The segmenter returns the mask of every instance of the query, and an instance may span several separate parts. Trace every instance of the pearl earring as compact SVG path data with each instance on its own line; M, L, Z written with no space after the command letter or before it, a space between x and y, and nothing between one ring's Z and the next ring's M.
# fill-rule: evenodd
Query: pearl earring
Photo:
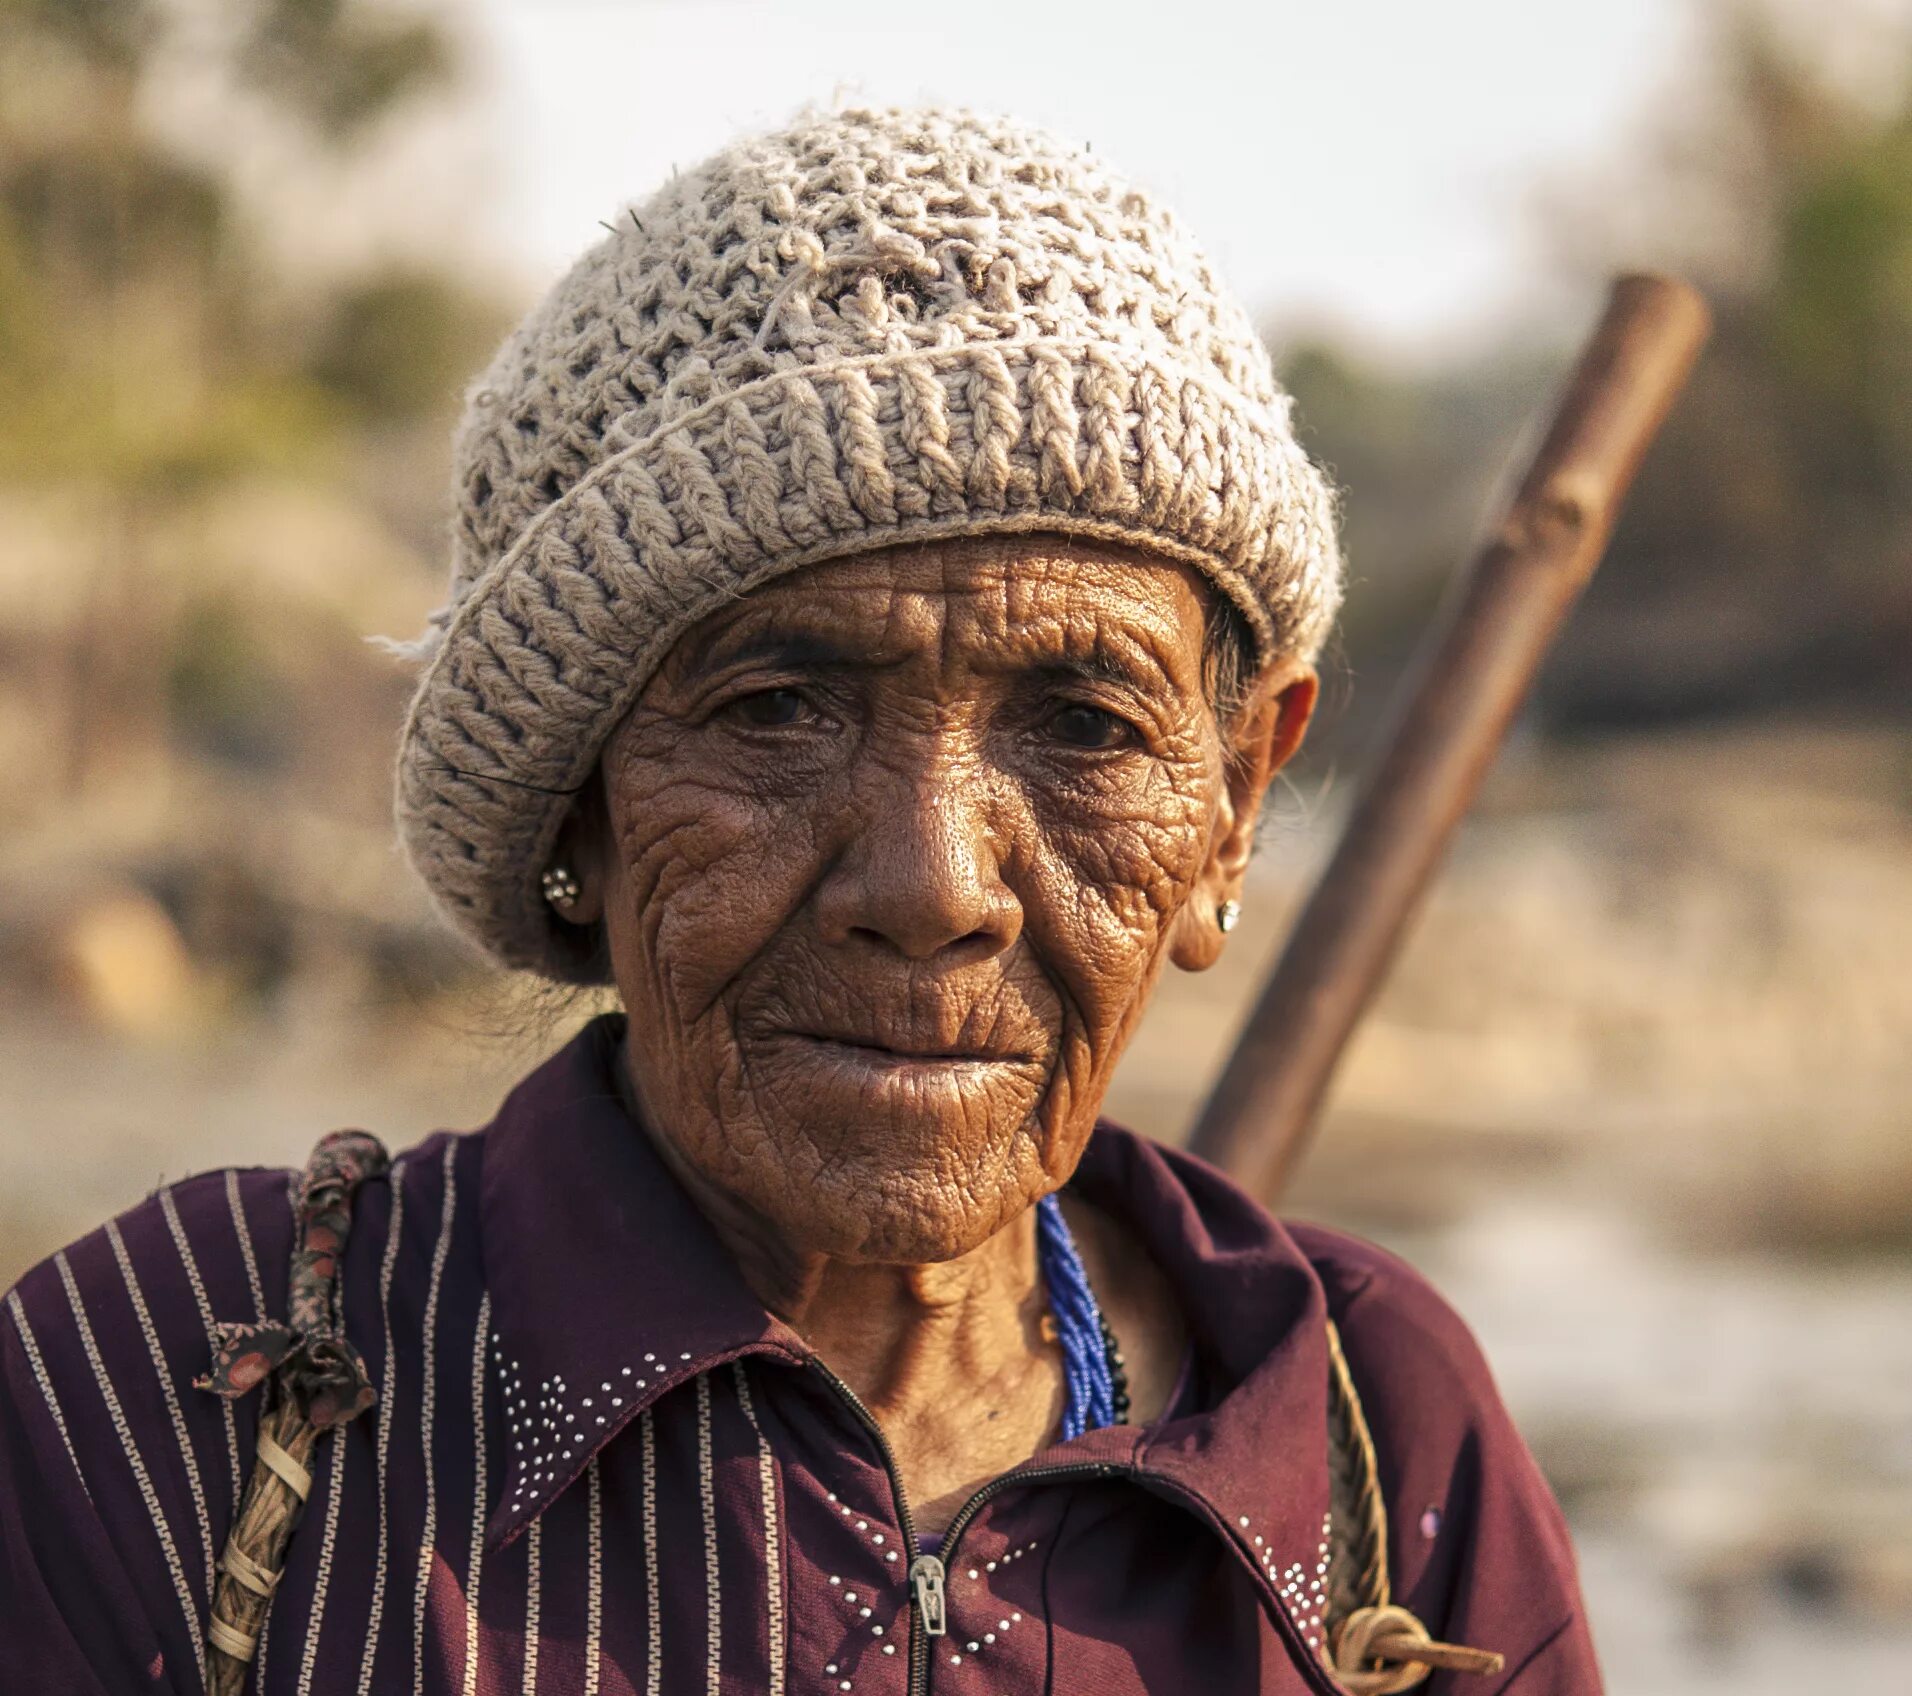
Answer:
M560 864L552 866L542 874L541 885L543 896L551 905L561 911L567 911L576 904L581 895L581 887L574 873L567 867Z
M1230 899L1219 904L1216 911L1216 922L1219 930L1225 934L1233 930L1239 921L1242 909L1241 904L1238 900Z

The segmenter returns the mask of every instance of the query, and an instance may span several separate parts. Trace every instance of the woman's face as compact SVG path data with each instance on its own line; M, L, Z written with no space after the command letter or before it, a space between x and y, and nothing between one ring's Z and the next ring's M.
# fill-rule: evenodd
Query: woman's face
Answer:
M840 559L775 580L706 619L678 642L604 752L601 816L582 823L571 851L586 887L580 918L603 917L614 976L629 1015L632 1077L644 1115L700 1178L766 1220L793 1250L864 1260L926 1263L966 1253L1074 1171L1112 1071L1166 958L1199 969L1219 952L1216 905L1237 892L1263 787L1298 740L1313 699L1313 675L1299 665L1266 673L1232 726L1219 723L1203 688L1206 588L1196 572L1116 546L1016 536L951 542Z

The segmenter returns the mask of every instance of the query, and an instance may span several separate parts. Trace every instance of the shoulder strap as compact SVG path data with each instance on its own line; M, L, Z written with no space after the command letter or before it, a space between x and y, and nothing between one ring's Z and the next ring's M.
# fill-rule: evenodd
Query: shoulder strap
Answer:
M238 1696L283 1568L283 1556L312 1483L310 1459L320 1437L362 1413L376 1398L362 1361L341 1330L337 1280L351 1229L354 1192L361 1183L386 1171L390 1159L378 1140L359 1130L331 1133L314 1148L294 1193L294 1231L286 1321L217 1325L212 1365L195 1386L234 1400L264 1382L269 1405L261 1416L255 1463L238 1505L221 1560L208 1628L208 1696Z
M1489 1674L1501 1672L1505 1658L1496 1652L1436 1642L1411 1611L1391 1604L1387 1516L1374 1444L1335 1324L1326 1321L1330 1368L1328 1420L1331 1523L1325 1637L1335 1678L1351 1696L1392 1696L1420 1685L1435 1668Z

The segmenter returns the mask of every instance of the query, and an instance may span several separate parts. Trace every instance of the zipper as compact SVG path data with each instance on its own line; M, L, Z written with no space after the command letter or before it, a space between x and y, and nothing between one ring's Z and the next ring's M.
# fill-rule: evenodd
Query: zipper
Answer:
M944 1592L942 1563L934 1556L926 1555L919 1550L912 1514L887 1436L859 1396L819 1358L813 1356L810 1362L872 1436L891 1486L900 1531L912 1559L909 1574L918 1605L905 1609L910 1621L908 1680L908 1696L922 1696L927 1690L928 1636L930 1629L924 1595L932 1596L937 1606L937 1628L946 1629L943 1617Z
M950 1551L979 1511L994 1497L1007 1489L1071 1479L1102 1478L1124 1475L1132 1469L1113 1462L1078 1462L1074 1463L1054 1463L1046 1466L1012 1470L999 1475L978 1489L959 1509L944 1534L943 1548Z
M880 1425L857 1394L819 1358L812 1356L810 1362L872 1435L892 1487L900 1531L913 1557L918 1550L912 1514L902 1486L892 1449Z
M940 1558L934 1554L918 1553L912 1561L909 1576L917 1610L926 1638L947 1635L946 1600L946 1570Z
M819 1359L813 1356L810 1362L871 1434L890 1482L900 1531L912 1558L906 1575L911 1597L908 1696L924 1696L928 1688L929 1638L947 1635L947 1563L942 1556L920 1550L912 1516L892 1450L882 1428L856 1393ZM1078 1462L1010 1470L987 1482L964 1502L950 1522L942 1541L943 1556L953 1553L958 1540L982 1508L1003 1490L1070 1479L1101 1478L1123 1475L1132 1470L1114 1462Z

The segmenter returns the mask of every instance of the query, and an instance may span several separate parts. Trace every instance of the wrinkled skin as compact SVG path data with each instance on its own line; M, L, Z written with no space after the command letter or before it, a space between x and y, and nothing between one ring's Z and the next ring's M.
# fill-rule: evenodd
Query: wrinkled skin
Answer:
M1067 1182L1089 1136L1115 1064L1166 962L1202 970L1219 956L1218 904L1239 895L1263 791L1304 731L1316 687L1305 665L1275 661L1223 724L1203 687L1203 631L1211 590L1195 570L1114 545L1014 536L961 540L828 561L775 580L715 613L678 641L604 751L599 784L560 848L584 885L574 921L604 924L614 978L630 1016L626 1070L634 1111L736 1253L747 1278L868 1401L890 1435L921 1520L933 1527L975 1486L1050 1440L1063 1401L1058 1353L1041 1339L1032 1203ZM1182 1329L1162 1282L1110 1220L1070 1201L1069 1216L1129 1362L1137 1420L1160 1411L1180 1361Z

